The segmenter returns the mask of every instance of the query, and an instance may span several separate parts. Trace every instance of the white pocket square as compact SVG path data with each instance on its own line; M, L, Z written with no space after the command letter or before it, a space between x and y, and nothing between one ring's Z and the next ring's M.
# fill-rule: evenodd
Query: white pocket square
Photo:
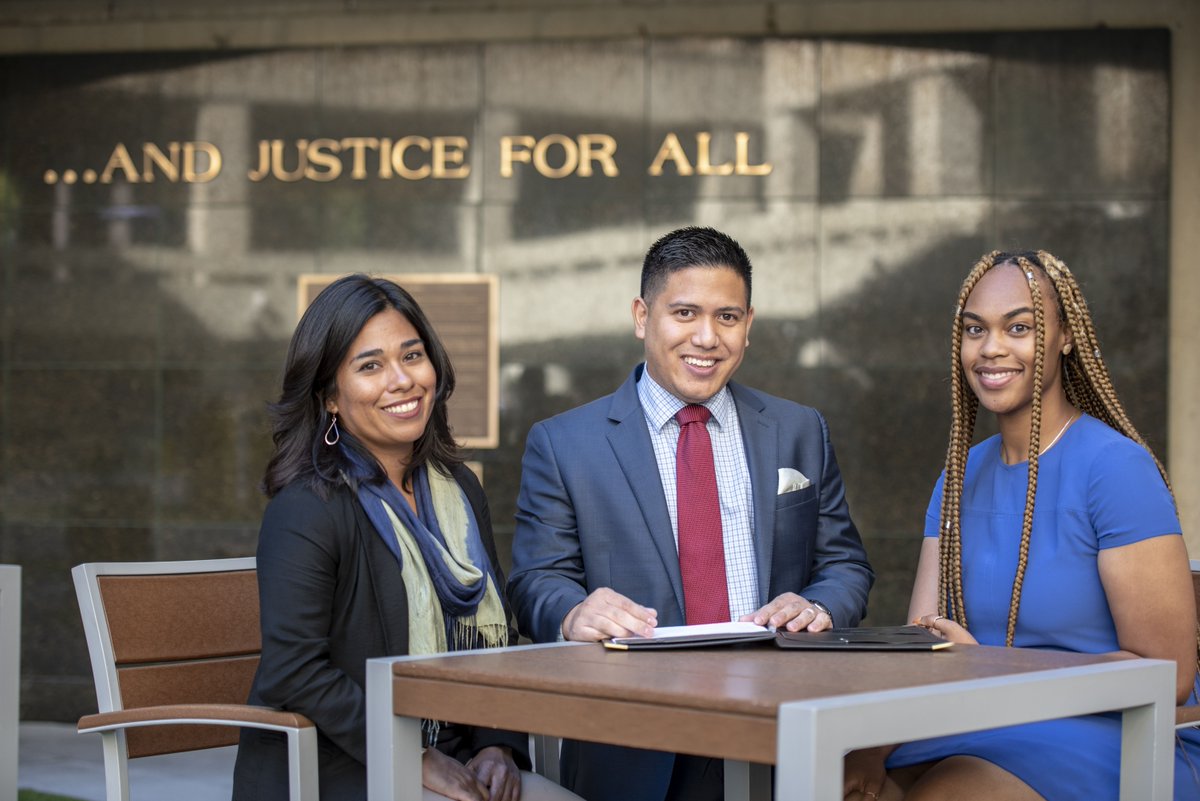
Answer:
M792 468L778 468L778 484L777 495L781 495L787 493L803 489L811 485L812 481L798 471Z

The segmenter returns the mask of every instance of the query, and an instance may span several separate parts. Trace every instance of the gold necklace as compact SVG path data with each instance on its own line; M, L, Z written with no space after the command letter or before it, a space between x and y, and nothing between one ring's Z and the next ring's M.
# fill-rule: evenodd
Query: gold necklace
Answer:
M1039 451L1039 456L1043 454L1051 448L1059 440L1066 430L1077 417L1080 414L1077 410L1072 413L1059 431L1050 442Z

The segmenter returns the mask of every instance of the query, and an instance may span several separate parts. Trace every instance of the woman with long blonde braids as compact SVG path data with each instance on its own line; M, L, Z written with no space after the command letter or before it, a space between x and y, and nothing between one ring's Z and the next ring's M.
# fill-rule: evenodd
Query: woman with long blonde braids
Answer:
M1177 702L1196 703L1197 671L1196 609L1186 551L1166 472L1127 417L1109 378L1085 300L1068 268L1051 254L1041 251L984 255L962 284L952 332L952 423L944 471L932 494L909 612L909 618L953 642L1096 653L1116 652L1177 662ZM1119 798L1120 716L1095 715L940 738L856 752L846 759L846 798L879 800L982 799L1068 801ZM1181 734L1176 747L1175 799L1200 799L1200 735L1192 730ZM971 448L977 412L981 406L996 416L999 433Z

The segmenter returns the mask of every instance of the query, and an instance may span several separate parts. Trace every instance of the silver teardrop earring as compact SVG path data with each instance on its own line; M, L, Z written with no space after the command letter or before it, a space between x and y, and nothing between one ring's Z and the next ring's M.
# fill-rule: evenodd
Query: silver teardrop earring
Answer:
M337 420L336 413L334 413L330 424L324 436L324 441L327 446L335 446L340 440L340 432L337 426Z
M1072 349L1072 343L1067 343L1063 348L1062 352L1064 356L1069 354Z

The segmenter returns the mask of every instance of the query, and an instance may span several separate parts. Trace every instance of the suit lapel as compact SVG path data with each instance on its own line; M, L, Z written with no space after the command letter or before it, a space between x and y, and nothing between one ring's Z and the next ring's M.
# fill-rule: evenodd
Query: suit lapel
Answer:
M676 599L681 617L684 613L683 591L677 551L659 471L648 432L645 417L637 393L636 382L643 368L639 366L614 395L609 414L612 425L607 436L615 457L621 467L637 503L650 539L662 562Z
M754 508L754 540L758 579L759 603L763 606L769 599L771 570L775 535L775 491L778 481L778 422L765 414L763 402L740 385L731 382L729 386L737 408L751 479Z
M361 550L367 566L387 653L408 654L408 606L407 591L401 578L400 564L379 535L360 503L354 498L352 507Z

